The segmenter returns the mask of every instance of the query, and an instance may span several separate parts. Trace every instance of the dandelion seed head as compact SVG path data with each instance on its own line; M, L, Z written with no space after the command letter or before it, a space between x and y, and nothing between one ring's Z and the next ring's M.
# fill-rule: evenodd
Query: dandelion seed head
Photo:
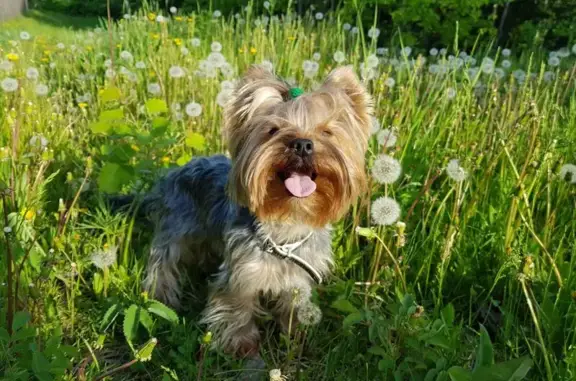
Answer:
M177 8L174 6L173 6L169 8L170 12L170 13L175 14L177 13Z
M274 66L272 62L268 60L264 60L261 62L261 66L264 67L267 71L272 72L274 71Z
M347 23L344 23L342 26L342 27L344 31L348 31L352 28L351 24Z
M137 63L136 61L135 67L140 70L146 69L146 64L142 61L138 61Z
M371 208L371 214L372 222L377 225L387 226L393 224L400 218L401 210L400 206L394 199L387 197L380 197L373 202Z
M437 48L431 48L429 52L430 55L435 57L436 56L437 56L439 52Z
M3 229L4 233L7 233L8 234L12 232L12 228L9 226L5 226Z
M379 144L385 146L383 147L389 148L395 146L395 145L397 141L397 137L392 130L387 128L380 131L377 136L377 140Z
M307 326L316 325L319 323L322 317L322 313L319 307L311 302L300 305L297 312L297 316L300 323Z
M217 41L215 41L211 43L211 51L214 52L221 52L223 47L221 43Z
M156 18L156 22L160 23L164 23L166 22L166 18L164 16L160 15L159 14Z
M560 58L556 56L553 56L548 59L548 64L551 66L555 67L559 65L560 63Z
M511 54L511 50L506 48L504 49L503 49L501 53L502 53L502 56L507 57L509 57Z
M461 182L465 180L467 178L468 174L466 170L460 166L459 161L458 159L453 159L451 160L450 160L446 168L446 172L448 176L452 179L457 182Z
M388 77L384 82L384 83L387 87L392 88L395 86L396 82L394 78L392 77Z
M199 104L195 102L190 102L192 103L187 104L185 108L185 111L188 116L193 117L197 117L201 115L202 111L202 106Z
M377 157L372 167L372 175L375 180L379 183L384 184L391 184L395 182L399 179L402 172L402 168L399 161L388 155L382 154Z
M59 44L58 42L56 46L58 48L56 49L63 50L65 49L65 44L61 42L59 42Z
M190 41L190 45L193 47L199 47L201 44L201 42L199 38L192 38Z
M91 255L90 260L94 266L98 267L98 268L103 270L108 268L113 265L116 261L117 257L117 253L118 247L116 246L111 246L103 250L100 250L95 252Z
M372 38L370 39L374 39L378 38L381 32L380 29L379 29L375 27L371 27L368 31L368 37Z
M4 92L13 92L17 90L18 88L18 82L15 78L6 77L0 82L0 86Z
M220 91L217 95L216 101L219 106L224 107L230 101L232 97L232 93L229 91Z
M576 184L576 165L572 164L565 164L561 167L559 175L561 179L566 180L567 180L572 184Z
M366 58L366 65L367 67L372 69L377 67L378 66L380 62L378 57L374 54L370 55Z
M36 95L41 96L45 96L48 94L49 90L48 86L44 84L37 84L35 88L35 91Z
M321 54L319 52L315 52L312 57L314 61L320 61L321 57Z
M543 78L545 82L552 82L555 78L555 73L551 71L547 71L543 73Z
M4 70L4 71L8 72L12 70L14 65L13 64L13 63L7 60L2 60L4 61L0 61L0 70Z
M179 66L173 65L175 66L170 67L169 72L169 76L172 78L180 78L184 77L185 73L184 69Z
M457 93L455 89L450 87L446 89L446 95L448 99L454 99Z
M357 27L352 27L350 31L350 33L354 34L358 34L359 32L359 28Z
M502 68L503 68L507 69L511 67L511 62L508 60L503 60L501 63Z
M344 52L340 51L336 51L333 56L334 61L340 64L340 63L344 62L346 58Z
M147 90L148 92L153 95L159 95L161 92L161 86L157 83L150 83L149 85L148 83Z
M125 50L120 53L120 58L128 62L132 62L133 60L133 55L128 51Z
M31 67L26 70L26 77L30 80L36 81L39 77L39 72L37 68Z
M28 32L24 31L20 32L20 39L23 40L30 40L31 36Z
M320 21L321 20L324 18L324 14L321 12L317 12L315 15L315 19Z
M264 1L263 5L265 9L269 9L271 4L270 3L269 1Z

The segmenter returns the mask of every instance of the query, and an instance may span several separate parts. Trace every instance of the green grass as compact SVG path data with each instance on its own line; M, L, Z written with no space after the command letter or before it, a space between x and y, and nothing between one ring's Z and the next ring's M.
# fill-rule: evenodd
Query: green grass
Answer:
M573 57L562 58L559 67L548 67L532 52L513 52L504 77L468 71L488 54L499 66L503 58L486 44L467 52L478 60L436 75L430 72L449 66L449 60L414 48L409 58L401 55L399 44L390 45L390 54L366 83L375 100L378 129L390 128L398 139L391 148L371 138L367 172L378 155L388 154L400 161L404 172L399 180L386 186L372 181L369 190L334 229L334 251L337 265L332 279L313 293L324 314L317 326L299 326L293 338L280 336L265 323L261 352L268 370L278 368L291 380L481 380L502 379L515 370L530 380L573 380L576 376L576 207L576 186L558 175L565 164L576 162L576 110ZM18 91L0 91L0 214L7 231L0 247L0 375L8 379L93 379L128 362L132 365L114 373L111 379L179 380L226 380L238 375L243 363L205 349L208 338L195 320L203 304L187 296L184 311L174 312L151 301L140 290L151 233L148 226L128 215L112 215L102 201L104 192L141 192L166 170L195 156L225 151L220 133L222 109L217 101L224 74L209 79L195 73L214 40L223 44L222 52L237 78L250 64L270 60L280 75L294 78L306 91L315 87L336 64L332 55L339 49L356 68L377 49L376 43L345 31L330 17L318 23L308 18L254 27L255 14L242 14L245 24L196 13L161 24L140 18L114 24L111 44L106 30L60 28L44 17L19 19L2 25L0 60L14 59L12 70L0 70L0 80L17 79ZM399 201L405 226L371 226L371 202L384 195ZM92 253L111 250L117 246L116 263L102 271L93 264ZM468 173L463 182L453 181L444 170L452 158ZM319 74L306 79L301 65L319 51ZM117 77L113 81L105 76L105 62L112 50ZM187 117L184 106L193 101L203 105L200 117ZM182 79L169 78L168 69L177 64L188 72ZM11 336L6 323L12 301L16 312ZM49 96L36 95L37 83L49 86ZM29 66L40 70L36 81L25 76ZM511 73L520 68L529 74L523 82ZM150 361L140 361L153 343L157 339ZM162 91L154 96L146 89L156 82ZM133 54L133 62L119 57L123 49ZM22 29L32 34L31 40L18 40ZM410 64L421 53L428 61ZM201 39L199 48L191 44L193 36ZM145 62L146 69L137 69L137 61ZM66 21L62 16L50 15L51 19Z

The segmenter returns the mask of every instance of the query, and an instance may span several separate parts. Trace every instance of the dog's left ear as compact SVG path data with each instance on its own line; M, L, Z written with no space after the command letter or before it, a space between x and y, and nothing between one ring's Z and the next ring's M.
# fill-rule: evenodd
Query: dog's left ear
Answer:
M341 92L345 95L345 101L349 103L354 113L354 117L361 126L364 133L368 137L371 124L371 117L373 110L373 105L372 98L366 89L362 84L351 66L345 66L333 70L328 76L323 85L327 90L335 89Z

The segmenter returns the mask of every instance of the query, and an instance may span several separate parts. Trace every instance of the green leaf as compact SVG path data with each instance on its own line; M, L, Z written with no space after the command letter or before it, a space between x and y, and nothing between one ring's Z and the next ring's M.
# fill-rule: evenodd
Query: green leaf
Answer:
M343 321L343 327L346 328L350 327L360 322L364 319L364 314L360 312L356 312L348 315Z
M157 301L151 301L147 308L149 312L154 314L162 318L175 324L177 324L179 320L178 315L171 309L165 305Z
M119 191L123 185L131 181L134 173L132 168L114 163L106 163L103 168L102 168L98 178L98 184L100 188L103 192L111 193L115 193Z
M140 323L140 307L134 304L133 304L125 311L125 315L123 325L123 332L126 339L129 343L133 343L132 342L135 337L136 339L138 327Z
M470 372L459 366L452 366L448 371L449 376L451 381L470 381L471 379ZM489 379L484 380L488 381Z
M10 336L5 328L1 327L0 328L0 343L4 343L7 344L10 340Z
M146 109L148 113L153 114L166 113L168 110L168 108L165 101L160 99L149 99L145 104Z
M454 321L455 317L455 312L454 307L451 303L449 304L443 308L441 312L442 318L445 324L450 327L453 326Z
M152 120L152 127L151 136L156 137L163 135L167 130L169 125L169 121L167 118L163 117L157 117Z
M358 309L349 301L345 299L341 299L334 301L331 306L339 311L349 313L354 313L358 312Z
M50 374L50 363L46 358L41 352L35 351L32 355L32 369L35 375L39 380L44 381L50 381L54 379Z
M395 363L391 358L386 358L378 361L378 367L379 371L383 372L385 371L394 369L396 364Z
M198 150L203 150L205 146L205 138L200 134L193 132L191 132L187 134L185 141L186 146Z
M144 362L151 360L152 354L153 351L157 343L157 339L156 338L152 338L146 343L136 352L135 356L139 361ZM143 309L142 312L146 312Z
M524 379L527 374L533 365L533 361L527 357L520 358L514 359L505 362L497 363L491 366L478 368L473 372L471 380L474 381L483 381L487 380L494 381L518 381Z
M377 235L373 228L367 227L357 227L356 230L355 230L358 235L368 238L372 239L377 237Z
M98 122L91 123L89 127L92 132L96 134L101 134L108 135L111 129L111 125L108 123L102 121L98 121Z
M31 317L29 313L25 311L19 311L14 314L12 325L12 329L14 333L23 327L30 321Z
M101 274L97 272L98 273L94 273L93 280L93 289L95 294L100 296L103 290L103 279Z
M115 121L124 119L124 113L123 109L119 108L117 109L102 111L100 115L99 120L104 122L111 121Z
M494 364L494 352L490 337L487 331L483 325L480 325L480 334L479 343L478 347L476 351L476 359L474 367L474 371L481 367L486 366L490 366Z
M111 88L104 89L100 95L100 99L104 102L108 102L112 101L119 100L121 96L120 90L118 88L114 87L109 87Z
M439 333L430 337L425 340L427 344L433 345L446 349L451 349L450 343L449 341L443 333Z
M186 164L191 160L191 156L186 154L184 154L177 159L176 164L180 166L182 166Z
M132 135L133 133L132 129L126 124L122 123L123 124L118 124L114 126L114 133L118 135Z
M141 309L140 314L140 322L142 325L147 331L150 335L152 333L152 329L154 324L154 322L151 316L148 312L147 310Z
M439 371L436 369L429 369L424 379L424 381L432 381L436 380L436 376L437 376Z
M121 307L119 304L114 304L107 310L101 322L100 327L101 331L103 329L114 321L118 315Z
M388 353L382 347L378 346L373 346L368 349L368 353L379 356L384 357L388 356Z

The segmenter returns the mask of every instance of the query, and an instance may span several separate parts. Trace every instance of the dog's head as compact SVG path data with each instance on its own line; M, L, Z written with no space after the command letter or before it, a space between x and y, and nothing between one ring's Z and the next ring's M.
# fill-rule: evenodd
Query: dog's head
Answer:
M318 90L295 97L291 96L291 87L263 67L254 66L246 73L225 110L225 136L233 163L230 175L228 191L231 198L239 204L247 207L262 221L301 223L313 226L323 226L340 218L359 194L365 185L365 155L371 121L371 99L351 68L345 67L334 70Z

